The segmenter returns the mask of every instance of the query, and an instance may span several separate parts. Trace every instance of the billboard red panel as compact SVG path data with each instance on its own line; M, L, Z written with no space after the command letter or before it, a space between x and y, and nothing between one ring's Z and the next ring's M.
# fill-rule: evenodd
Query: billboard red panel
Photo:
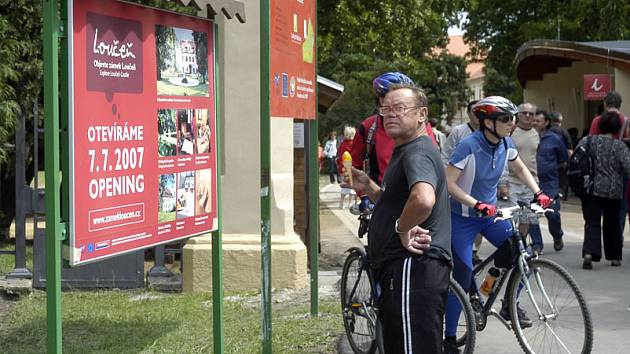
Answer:
M316 31L315 16L316 12L315 0L271 0L270 7L271 20L270 25L270 102L271 116L304 119L316 119L316 90L317 84L315 67L316 63L315 44Z
M70 200L70 246L68 257L71 265L77 265L215 230L218 226L216 170L217 165L214 72L214 40L213 23L207 20L175 14L112 0L74 0L69 2L71 23L70 83Z
M610 76L607 74L588 74L584 76L583 84L584 100L601 100L605 97L607 93L611 91L611 85Z

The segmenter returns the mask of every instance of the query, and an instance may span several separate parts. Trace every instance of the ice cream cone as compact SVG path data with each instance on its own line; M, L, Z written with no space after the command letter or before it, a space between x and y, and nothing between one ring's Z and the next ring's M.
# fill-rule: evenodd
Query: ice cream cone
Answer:
M342 160L345 171L345 173L348 178L348 182L351 186L353 185L352 176L352 158L349 152L345 151L342 156Z

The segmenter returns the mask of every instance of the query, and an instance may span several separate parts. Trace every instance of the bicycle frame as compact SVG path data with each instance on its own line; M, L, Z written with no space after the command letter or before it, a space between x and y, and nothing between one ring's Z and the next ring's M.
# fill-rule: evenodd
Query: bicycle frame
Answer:
M538 286L541 290L546 301L551 307L554 313L551 315L544 315L533 296L529 278L530 272L528 261L535 256L530 255L525 247L524 239L518 228L514 219L511 214L512 211L521 210L525 207L524 205L501 209L508 213L510 213L508 217L500 219L511 221L513 233L511 237L517 242L519 253L517 263L510 267L502 269L500 274L495 281L494 290L485 302L482 299L477 284L475 280L477 275L496 258L497 251L494 252L475 267L473 269L473 275L471 281L470 296L480 303L483 317L477 324L477 330L483 330L486 324L488 315L492 315L500 320L503 325L509 330L512 330L512 325L503 318L492 307L505 283L515 276L514 268L518 267L522 275L527 275L522 278L522 282L530 299L534 305L539 319L544 320L552 319L558 316L558 312L546 292L542 281L539 275L535 274L535 279ZM540 209L536 213L541 214ZM546 211L541 209L543 214Z

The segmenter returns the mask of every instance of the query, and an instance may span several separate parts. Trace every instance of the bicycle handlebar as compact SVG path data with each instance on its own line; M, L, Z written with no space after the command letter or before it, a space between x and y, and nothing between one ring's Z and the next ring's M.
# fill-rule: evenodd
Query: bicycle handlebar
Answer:
M549 208L543 208L539 204L535 203L522 205L520 202L519 205L510 207L502 208L497 209L497 214L496 212L497 218L495 219L506 220L514 217L514 212L524 210L531 211L539 217L543 215L547 212L553 212L556 210Z

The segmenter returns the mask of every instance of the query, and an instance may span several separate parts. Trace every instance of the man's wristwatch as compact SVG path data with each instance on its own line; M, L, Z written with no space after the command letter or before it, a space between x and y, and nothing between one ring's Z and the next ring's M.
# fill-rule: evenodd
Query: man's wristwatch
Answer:
M401 231L399 228L399 220L398 218L395 222L395 232L398 234L405 234L409 231L405 232Z

